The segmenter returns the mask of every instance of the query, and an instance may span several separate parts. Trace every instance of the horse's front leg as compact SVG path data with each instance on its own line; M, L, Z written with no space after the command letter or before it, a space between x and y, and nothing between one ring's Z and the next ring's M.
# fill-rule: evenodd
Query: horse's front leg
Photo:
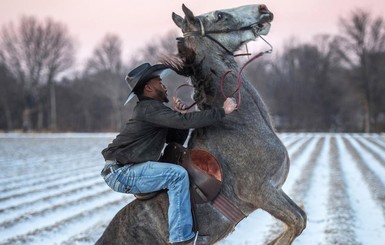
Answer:
M300 235L305 228L306 227L307 217L304 211L293 202L281 189L277 189L270 184L265 184L261 190L262 197L263 202L261 208L271 214L271 215L285 223L287 225L287 229L271 242L268 244L275 245L284 245L291 244L296 237Z

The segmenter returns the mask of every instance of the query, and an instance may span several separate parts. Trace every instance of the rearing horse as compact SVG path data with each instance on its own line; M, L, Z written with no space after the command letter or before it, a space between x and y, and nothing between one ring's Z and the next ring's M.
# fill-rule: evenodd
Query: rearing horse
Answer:
M255 39L260 35L266 35L269 31L273 15L265 5L249 5L231 9L214 11L197 17L183 4L184 18L174 13L172 17L175 23L183 32L184 38L180 46L180 60L169 62L180 74L190 75L195 89L194 99L200 109L222 105L225 98L221 94L230 95L239 88L242 101L238 110L227 116L218 124L194 131L191 141L194 148L206 150L214 155L220 162L224 178L221 194L245 216L258 209L264 210L288 226L271 244L291 244L296 237L300 235L306 226L306 214L285 194L281 188L287 177L290 164L287 151L275 132L265 105L256 89L243 77L241 87L238 80L239 68L232 54L244 44ZM96 244L167 244L168 238L167 210L168 206L167 194L163 193L145 202L135 200L118 212ZM206 235L203 242L212 244L222 239L231 232L236 224L210 204L199 204L196 209L197 218L199 225L199 234Z

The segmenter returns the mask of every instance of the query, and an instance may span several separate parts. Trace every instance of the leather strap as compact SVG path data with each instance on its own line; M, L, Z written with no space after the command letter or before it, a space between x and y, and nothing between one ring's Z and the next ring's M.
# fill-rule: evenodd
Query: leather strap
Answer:
M238 208L233 204L231 202L228 198L221 193L219 193L217 197L211 202L212 206L214 207L219 211L230 221L234 224L234 226L247 216Z

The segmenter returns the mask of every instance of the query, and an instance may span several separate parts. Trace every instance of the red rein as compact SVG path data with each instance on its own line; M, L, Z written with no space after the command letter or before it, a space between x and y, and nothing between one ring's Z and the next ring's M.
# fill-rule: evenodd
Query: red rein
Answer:
M266 52L261 52L254 56L245 63L241 68L241 69L239 73L235 71L231 70L226 71L222 77L221 78L220 83L222 96L226 99L229 97L234 97L235 94L238 93L238 97L236 109L238 109L241 103L241 96L240 89L242 85L243 81L242 77L242 73L245 67L251 63L253 61L262 56L266 53L270 53L272 51L264 51ZM237 73L237 87L235 91L229 96L226 95L224 91L224 85L226 76L232 72ZM177 97L177 93L179 89L186 86L193 87L192 85L188 84L183 84L176 88L175 92L175 96ZM194 106L198 102L194 102L194 103L186 107L186 110L188 110ZM176 105L174 103L174 109Z
M222 96L226 99L228 98L225 93L224 90L224 85L225 79L228 74L232 72L237 73L237 87L235 91L228 97L235 97L233 96L237 93L238 93L238 97L236 109L238 109L241 103L241 97L240 88L243 82L242 76L241 76L243 71L246 66L256 59L260 57L266 53L264 52L260 52L260 53L256 55L247 61L242 67L239 73L235 71L231 70L226 71L224 75L222 77L220 81L221 89Z

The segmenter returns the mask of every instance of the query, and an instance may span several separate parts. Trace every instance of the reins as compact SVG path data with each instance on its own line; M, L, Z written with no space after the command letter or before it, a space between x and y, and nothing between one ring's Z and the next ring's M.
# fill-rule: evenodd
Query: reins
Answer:
M248 60L241 68L239 73L235 71L231 70L226 71L222 77L220 81L221 89L222 96L226 99L229 97L234 97L235 94L238 93L238 97L236 110L237 109L238 109L241 103L241 96L240 89L242 85L243 82L242 75L243 70L252 62L256 60L258 58L266 54L272 53L273 49L272 45L263 38L264 37L259 36L262 40L266 42L270 47L270 49L261 52L257 54ZM232 72L237 73L237 87L235 91L229 96L226 96L225 92L224 91L224 85L226 76Z
M178 98L179 98L177 94L179 90L183 87L193 87L193 85L186 83L184 84L183 84L179 86L175 89L175 97ZM185 106L185 110L189 110L190 109L197 104L197 102L193 102L192 104L186 107ZM175 102L174 104L174 109L175 107Z
M226 99L229 97L233 97L237 92L238 94L237 106L236 109L238 109L241 103L241 96L240 89L243 83L242 74L243 70L252 62L258 58L266 54L272 53L273 49L272 45L268 42L260 35L256 34L259 37L270 47L268 50L260 52L248 60L241 68L239 73L235 71L231 70L226 71L221 78L220 85L222 96ZM251 55L247 49L247 54L239 54L235 55L230 51L222 44L214 38L207 34L214 33L227 33L235 31L248 30L253 30L253 32L258 33L262 27L257 23L237 29L220 31L216 30L210 31L205 31L202 21L199 19L201 30L200 32L196 31L183 33L185 37L192 37L199 36L208 38L217 44L229 54L235 57L243 55ZM224 90L224 85L226 76L233 72L237 74L237 87L235 91L229 96L227 96ZM190 84L182 84L176 88L175 92L175 96L177 97L177 93L180 88L188 86L189 88L194 86ZM185 110L189 110L198 103L194 101L194 103L186 107Z

